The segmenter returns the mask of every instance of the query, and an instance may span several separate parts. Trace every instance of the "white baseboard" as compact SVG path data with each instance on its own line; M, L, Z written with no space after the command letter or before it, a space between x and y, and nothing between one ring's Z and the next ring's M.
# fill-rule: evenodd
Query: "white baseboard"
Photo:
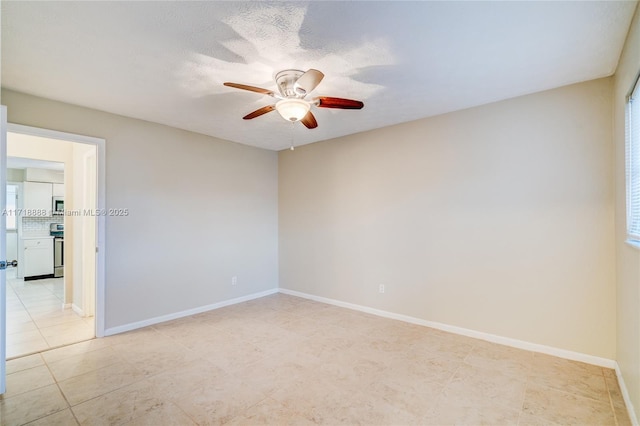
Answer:
M63 309L67 309L72 308L72 304L70 303L66 303L62 305L62 307Z
M429 327L474 338L534 352L542 353L576 361L578 361L603 367L615 369L617 364L615 360L608 359L572 351L557 348L496 335L469 329L421 319L401 314L394 313L364 306L327 298L304 293L283 288L278 290L283 293L337 306L359 311L383 317Z
M228 306L274 294L279 292L277 288L224 301L191 309L165 315L106 329L104 335L108 336L125 332L164 322L185 317Z
M71 307L74 312L80 316L83 317L85 316L84 310L79 307L75 304L71 304Z
M616 362L615 370L617 378L626 407L631 421L632 425L637 426L639 425L637 416L636 416L634 408L624 380L620 369L618 364Z

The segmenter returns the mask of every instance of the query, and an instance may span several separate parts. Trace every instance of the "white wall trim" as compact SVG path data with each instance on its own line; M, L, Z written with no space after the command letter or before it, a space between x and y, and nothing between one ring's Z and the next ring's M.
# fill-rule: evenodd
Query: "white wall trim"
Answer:
M6 132L24 134L46 138L55 139L65 141L96 145L104 141L104 139L94 137L75 134L63 132L47 129L34 127L12 123L8 123Z
M102 211L106 210L106 139L69 133L48 129L34 127L11 123L7 123L7 132L36 136L46 138L78 143L88 144L96 146L97 158L97 209ZM103 337L105 334L105 303L106 293L105 289L106 277L106 215L100 215L97 219L97 234L96 243L97 247L96 266L96 300L95 323L95 332L97 337Z
M401 314L394 313L364 306L327 298L304 293L283 288L279 288L280 292L286 294L363 312L383 317L429 327L453 333L483 340L508 346L582 362L613 369L616 367L616 361L609 359L543 345L510 338L469 329L421 319Z
M637 426L639 425L638 419L635 413L635 410L631 401L631 399L620 369L618 364L616 362L615 369L617 378L621 391L632 425Z
M164 322L189 316L221 308L227 306L236 304L278 293L278 288L268 290L220 302L169 314L156 317L136 322L109 328L105 330L105 336L108 336L125 332Z
M82 317L85 317L85 314L83 310L74 303L71 305L72 310L77 314Z

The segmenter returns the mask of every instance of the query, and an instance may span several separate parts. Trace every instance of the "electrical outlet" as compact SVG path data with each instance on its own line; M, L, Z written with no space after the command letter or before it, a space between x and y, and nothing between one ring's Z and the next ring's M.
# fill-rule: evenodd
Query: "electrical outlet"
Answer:
M237 276L233 276L231 281L232 285L235 285L233 286L237 285Z
M383 284L379 285L379 293L385 293L385 286L386 285Z

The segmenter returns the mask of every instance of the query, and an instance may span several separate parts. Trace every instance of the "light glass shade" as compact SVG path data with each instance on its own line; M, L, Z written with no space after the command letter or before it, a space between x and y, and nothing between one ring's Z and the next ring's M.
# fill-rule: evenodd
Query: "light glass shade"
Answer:
M293 122L301 120L308 112L310 108L310 103L299 99L284 99L277 102L276 107L277 110L284 119Z

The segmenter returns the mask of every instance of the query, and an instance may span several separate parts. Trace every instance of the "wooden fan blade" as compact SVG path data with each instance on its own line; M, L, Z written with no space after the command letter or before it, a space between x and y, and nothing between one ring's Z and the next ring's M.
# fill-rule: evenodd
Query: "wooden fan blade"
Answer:
M260 88L258 87L240 84L237 83L225 82L224 85L230 87L241 89L264 94L266 95L273 96L274 92L267 89Z
M352 109L362 109L364 105L361 101L340 98L330 97L319 97L317 106L324 108Z
M317 127L318 125L316 120L314 116L310 110L300 121L309 129L313 129Z
M323 73L315 69L310 69L297 79L294 85L294 90L300 95L305 95L309 93L314 90L324 77Z
M247 120L252 119L267 113L275 110L275 105L268 105L250 113L243 117L243 119Z

